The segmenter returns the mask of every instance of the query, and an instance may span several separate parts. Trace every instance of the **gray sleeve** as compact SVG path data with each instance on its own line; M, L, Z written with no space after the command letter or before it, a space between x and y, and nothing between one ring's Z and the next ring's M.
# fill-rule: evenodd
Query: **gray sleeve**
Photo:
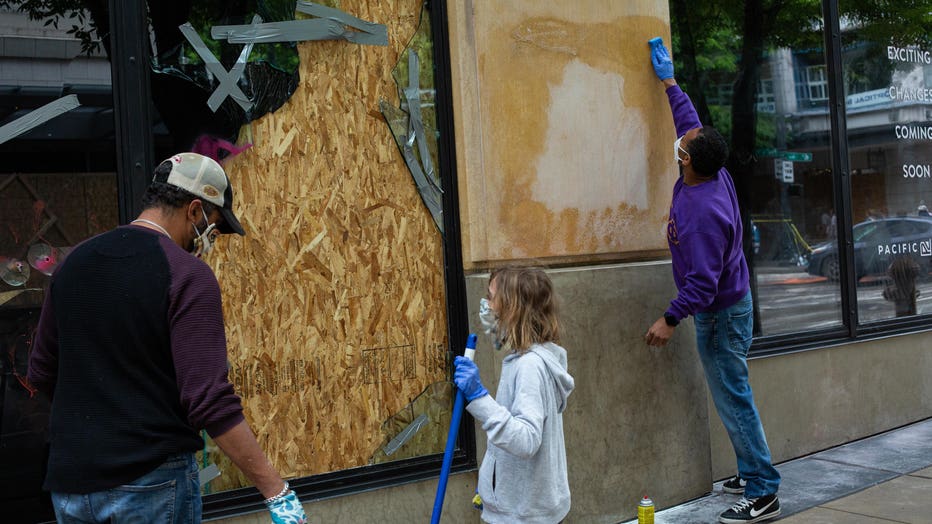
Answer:
M476 399L467 406L467 410L480 422L490 442L502 449L518 457L528 458L537 453L542 441L543 427L547 412L545 405L546 372L539 358L532 359L520 358L516 364L515 389L514 401L509 409L501 405L489 395Z

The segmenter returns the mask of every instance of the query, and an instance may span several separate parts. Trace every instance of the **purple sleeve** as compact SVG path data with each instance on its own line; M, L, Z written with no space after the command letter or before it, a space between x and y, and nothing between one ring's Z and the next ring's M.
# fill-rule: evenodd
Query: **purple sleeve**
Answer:
M51 297L51 285L45 295L38 326L29 357L28 364L27 379L29 383L52 398L58 373L58 332Z
M724 266L723 255L726 248L726 241L719 236L700 232L696 232L680 238L680 248L685 251L685 259L688 263L683 279L683 283L667 311L677 319L681 319L707 309L716 298L718 291L718 281Z
M240 399L228 379L227 370L227 354L220 289L214 274L206 264L174 246L165 246L166 238L163 243L172 271L172 284L169 293L168 319L177 384L181 396L180 400L192 427L206 429L211 438L221 435L244 419Z
M696 110L688 96L681 89L677 84L669 87L666 91L673 115L674 122L676 127L676 136L681 137L688 131L692 129L702 127Z

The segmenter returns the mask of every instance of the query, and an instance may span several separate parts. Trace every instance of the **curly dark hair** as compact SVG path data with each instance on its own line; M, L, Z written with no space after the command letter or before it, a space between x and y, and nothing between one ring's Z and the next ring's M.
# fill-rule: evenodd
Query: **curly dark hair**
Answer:
M205 213L210 216L216 208L215 205L185 190L164 182L168 177L172 169L173 164L170 160L166 160L155 169L153 180L147 188L142 198L142 209L159 208L168 210L182 208L195 199L200 199Z
M687 144L686 149L692 159L693 168L700 176L713 176L724 166L729 154L728 146L723 136L713 127L702 127L695 138Z

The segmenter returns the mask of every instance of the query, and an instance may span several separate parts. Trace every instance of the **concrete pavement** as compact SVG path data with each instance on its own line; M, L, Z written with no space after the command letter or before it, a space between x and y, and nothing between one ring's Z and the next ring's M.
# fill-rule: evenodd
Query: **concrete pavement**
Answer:
M932 524L932 418L902 428L777 465L783 479L779 494L782 512L780 518L770 521L791 524L887 524L891 523ZM721 482L715 484L711 494L685 504L656 512L654 524L704 524L718 522L717 516L741 496L722 493ZM661 508L663 501L655 501Z

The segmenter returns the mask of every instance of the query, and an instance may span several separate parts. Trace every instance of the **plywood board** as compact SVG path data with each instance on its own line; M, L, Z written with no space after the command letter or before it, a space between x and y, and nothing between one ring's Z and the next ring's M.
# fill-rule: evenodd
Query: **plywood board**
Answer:
M676 169L672 149L675 133L666 96L650 65L647 40L659 35L669 43L668 3L651 1L582 0L571 2L470 0L449 3L458 173L460 187L464 258L468 268L506 260L561 258L600 260L665 249L665 226Z
M234 186L236 210L247 232L247 237L224 236L211 261L222 286L230 356L230 377L243 401L247 418L276 467L288 478L331 472L366 465L386 441L383 425L436 382L446 380L447 336L441 235L423 204L377 104L381 98L399 104L391 72L419 21L421 0L358 0L339 2L340 10L388 26L389 47L361 46L342 41L300 42L300 84L288 104L244 128L240 142L252 142L254 146L225 165ZM211 484L214 491L246 484L221 454L213 452L208 459L219 462L224 475ZM422 442L419 450L406 450L407 455L442 452L443 442Z

